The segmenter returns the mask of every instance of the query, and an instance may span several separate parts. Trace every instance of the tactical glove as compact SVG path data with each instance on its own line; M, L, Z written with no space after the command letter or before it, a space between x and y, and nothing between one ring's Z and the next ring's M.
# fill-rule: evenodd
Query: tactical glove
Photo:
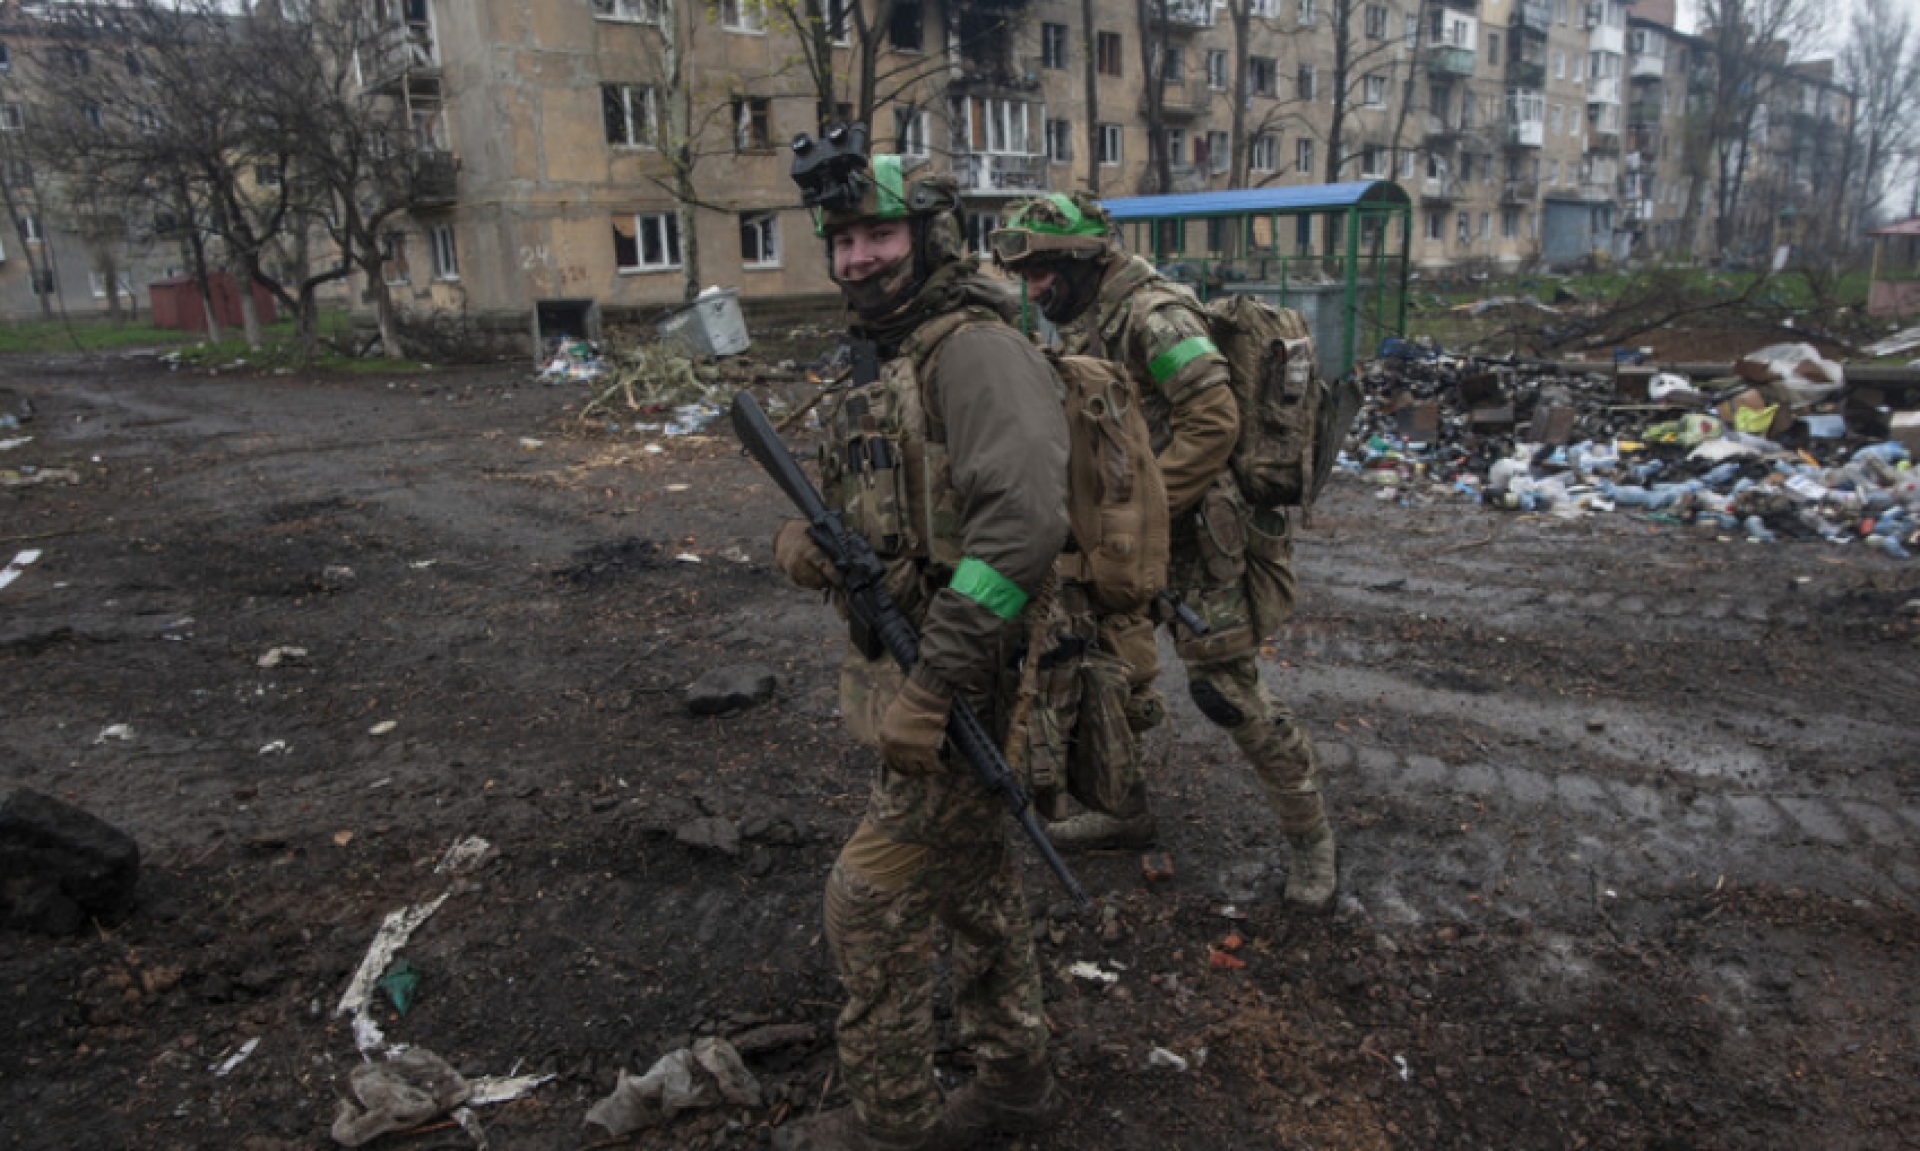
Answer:
M797 585L812 590L825 590L838 584L838 573L829 559L807 534L808 525L804 520L790 519L783 522L773 541L773 551L776 564Z
M950 707L950 698L939 695L908 678L882 716L879 733L881 755L888 766L904 775L930 775L945 771L939 752L945 737L945 729Z

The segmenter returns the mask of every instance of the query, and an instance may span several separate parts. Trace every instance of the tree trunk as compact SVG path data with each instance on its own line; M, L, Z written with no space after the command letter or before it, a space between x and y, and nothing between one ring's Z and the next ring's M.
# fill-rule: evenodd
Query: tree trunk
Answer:
M1089 194L1098 197L1101 191L1100 168L1100 150L1101 130L1099 122L1097 39L1094 0L1081 0L1080 5L1084 38L1084 53L1085 100L1087 111L1087 182Z
M1233 76L1230 93L1231 104L1229 188L1237 189L1246 187L1248 164L1246 128L1246 114L1249 101L1247 70L1248 66L1251 8L1251 0L1229 0L1228 10L1233 24Z

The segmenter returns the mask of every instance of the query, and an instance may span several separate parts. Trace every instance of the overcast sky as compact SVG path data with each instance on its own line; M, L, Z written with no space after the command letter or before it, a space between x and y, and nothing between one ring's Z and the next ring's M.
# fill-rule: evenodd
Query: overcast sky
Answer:
M1831 0L1836 16L1825 28L1825 34L1821 43L1802 47L1794 52L1795 57L1816 58L1837 55L1850 29L1853 0ZM1896 9L1906 14L1910 28L1910 38L1920 35L1920 0L1891 0ZM1700 6L1699 0L1679 0L1679 25L1683 31L1692 31L1696 25ZM1825 6L1830 0L1810 0L1816 5Z

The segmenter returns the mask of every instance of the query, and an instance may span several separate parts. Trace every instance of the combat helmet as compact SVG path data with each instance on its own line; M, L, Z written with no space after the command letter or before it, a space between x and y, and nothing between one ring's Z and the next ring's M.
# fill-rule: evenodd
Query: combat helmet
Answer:
M834 123L824 128L818 140L801 133L791 144L795 157L791 175L802 191L803 203L815 212L816 232L821 235L858 223L927 217L959 211L958 185L950 178L917 174L907 157L887 154L867 155L867 131L863 124Z
M1022 263L1097 259L1111 250L1111 219L1097 201L1084 192L1051 193L1019 205L1005 226L990 233L989 241L997 264L1015 271Z

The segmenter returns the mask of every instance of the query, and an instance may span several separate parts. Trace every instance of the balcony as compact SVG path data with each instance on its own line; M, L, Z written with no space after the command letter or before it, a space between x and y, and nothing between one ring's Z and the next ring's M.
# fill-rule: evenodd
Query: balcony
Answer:
M1539 148L1544 145L1545 131L1544 121L1537 119L1519 121L1510 121L1506 124L1504 140L1505 144L1512 147Z
M1210 0L1166 0L1165 13L1169 31L1184 32L1213 27L1214 22L1214 7Z
M1046 191L1047 159L1045 155L963 154L953 156L953 172L963 195L990 196L1020 196Z
M1501 204L1513 205L1534 203L1539 197L1540 187L1537 180L1507 180L1503 183L1500 199Z
M1452 203L1464 193L1454 179L1449 177L1441 179L1426 178L1421 182L1421 195L1424 202L1431 203Z
M1546 82L1546 66L1543 62L1523 59L1516 57L1510 59L1507 68L1507 80L1511 86L1535 90L1544 89Z
M1551 21L1551 6L1548 0L1520 0L1511 8L1510 19L1510 27L1545 34L1550 31Z
M1429 74L1471 77L1475 69L1475 52L1470 48L1448 45L1434 45L1426 48Z
M1649 199L1632 199L1624 205L1623 221L1634 230L1641 230L1654 219L1654 202Z
M1440 144L1450 144L1460 136L1463 130L1458 122L1447 117L1431 114L1426 116L1425 138L1429 143Z
M1588 51L1625 56L1625 33L1623 27L1601 24L1590 29L1589 36Z
M1617 105L1621 102L1621 85L1618 77L1608 77L1604 78L1589 78L1587 100L1588 105L1599 104Z
M1636 54L1631 57L1629 68L1629 75L1633 80L1662 78L1665 74L1665 56L1656 54Z
M437 75L440 67L436 46L429 25L408 23L391 25L380 30L371 42L361 48L357 60L363 87L370 91L380 90L412 76L427 74Z
M1605 203L1613 201L1616 192L1613 184L1584 180L1578 186L1577 191L1581 200L1591 203Z
M1627 117L1630 125L1638 126L1657 127L1661 121L1663 110L1662 102L1657 99L1640 99L1627 106Z
M1169 119L1191 119L1205 114L1211 107L1213 92L1207 85L1203 77L1195 77L1187 80L1165 82L1162 94L1162 114ZM1140 103L1140 112L1144 117L1148 112L1147 100L1143 91Z
M416 208L440 208L450 206L456 202L459 161L451 154L441 151L420 151L413 156L412 179L409 189L409 203Z

